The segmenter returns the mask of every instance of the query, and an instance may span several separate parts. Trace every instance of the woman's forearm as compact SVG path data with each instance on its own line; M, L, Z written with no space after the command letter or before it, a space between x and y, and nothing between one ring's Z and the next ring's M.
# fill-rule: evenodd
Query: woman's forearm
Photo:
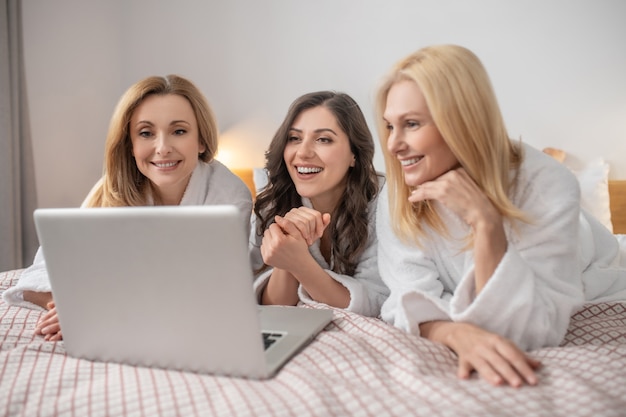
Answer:
M349 307L351 298L349 290L330 276L312 257L311 259L295 271L290 271L293 275L300 283L313 300L335 307L342 308Z
M494 222L484 222L474 227L474 249L475 271L475 292L477 296L495 271L507 250L507 240L501 220Z
M261 294L261 304L268 305L296 305L299 298L297 292L299 284L297 280L288 272L278 268L274 268L270 277Z
M43 308L48 309L48 303L52 301L53 297L51 292L39 292L27 290L24 290L23 295L24 301L26 301L37 305Z
M451 344L451 336L454 329L455 323L450 321L430 321L419 324L420 332L421 336L428 339L436 342L441 343L450 348L454 350Z

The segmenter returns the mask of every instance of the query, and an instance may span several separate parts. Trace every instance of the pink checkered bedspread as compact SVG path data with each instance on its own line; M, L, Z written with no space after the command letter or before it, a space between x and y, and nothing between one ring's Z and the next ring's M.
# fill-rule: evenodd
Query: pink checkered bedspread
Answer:
M595 304L586 306L574 316L562 347L540 349L531 353L543 363L539 386L516 388L491 386L480 379L460 380L455 377L455 356L443 346L404 333L378 320L336 310L334 320L312 343L293 359L272 380L256 381L79 360L66 356L62 343L45 342L32 332L41 312L22 308L10 307L0 301L0 416L323 416L552 416L626 416L626 303ZM17 281L20 271L0 273L0 292Z

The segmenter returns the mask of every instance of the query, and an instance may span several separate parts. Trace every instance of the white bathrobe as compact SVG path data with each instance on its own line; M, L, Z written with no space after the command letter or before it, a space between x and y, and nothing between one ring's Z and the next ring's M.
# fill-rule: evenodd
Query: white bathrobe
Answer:
M491 277L478 296L474 296L474 262L472 250L463 251L463 239L470 231L469 226L458 216L436 201L435 206L452 235L451 240L431 231L422 248L401 242L393 232L390 224L387 190L383 190L379 199L377 224L379 266L382 279L390 289L390 296L382 308L382 319L414 334L419 334L419 323L435 320L448 320L471 323L506 337L525 350L558 345L565 335L571 315L587 300L605 300L626 299L626 248L620 249L617 239L603 226L580 209L580 193L577 180L567 168L536 149L525 145L525 158L520 170L519 185L510 194L511 201L529 216L531 224L517 222L517 230L505 221L505 230L508 242L507 251Z
M330 264L325 260L320 250L319 239L309 247L309 251L315 260L325 271L329 276L347 288L350 294L350 302L346 310L369 316L378 316L382 304L388 295L388 290L380 278L377 263L377 242L375 224L376 208L377 204L375 199L368 205L368 241L365 249L359 258L357 267L353 276L343 275L332 271L332 259ZM249 250L252 264L254 271L264 265L260 250L262 236L258 236L256 232L256 216L252 215ZM269 268L257 276L254 283L254 287L259 300L262 292L272 273L273 268ZM301 302L308 304L317 304L304 289L300 284L298 294ZM312 209L310 200L303 197L303 205ZM381 187L384 181L380 180Z
M236 205L242 213L242 225L248 233L252 201L249 189L244 182L216 159L209 163L199 161L193 172L181 201L179 205L207 205L230 204ZM35 256L33 264L23 271L16 285L6 290L2 295L3 299L10 305L19 305L31 308L40 308L34 304L24 301L22 291L27 290L38 292L50 292L51 288L42 251L40 246ZM102 179L91 189L89 196L100 183ZM88 200L89 195L83 204Z

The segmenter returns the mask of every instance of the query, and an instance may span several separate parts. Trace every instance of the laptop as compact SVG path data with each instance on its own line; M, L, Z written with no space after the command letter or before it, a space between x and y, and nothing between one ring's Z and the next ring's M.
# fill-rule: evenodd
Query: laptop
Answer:
M253 290L253 275L249 261L247 232L242 225L241 216L236 206L167 206L153 207L37 209L33 215L44 256L62 330L65 350L71 356L90 360L256 379L271 378L283 365L318 334L332 319L332 310L276 306L258 306Z

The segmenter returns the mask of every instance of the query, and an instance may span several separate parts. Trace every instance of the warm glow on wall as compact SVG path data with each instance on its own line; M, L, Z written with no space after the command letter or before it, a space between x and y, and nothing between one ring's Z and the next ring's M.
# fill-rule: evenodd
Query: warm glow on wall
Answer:
M263 167L265 163L264 154L270 142L276 128L265 120L255 119L250 119L234 125L221 133L216 158L225 165L231 169L239 169Z
M216 159L218 160L228 167L233 167L234 157L233 152L232 150L227 148L227 146L221 145L220 145L218 149L218 153L216 155Z

